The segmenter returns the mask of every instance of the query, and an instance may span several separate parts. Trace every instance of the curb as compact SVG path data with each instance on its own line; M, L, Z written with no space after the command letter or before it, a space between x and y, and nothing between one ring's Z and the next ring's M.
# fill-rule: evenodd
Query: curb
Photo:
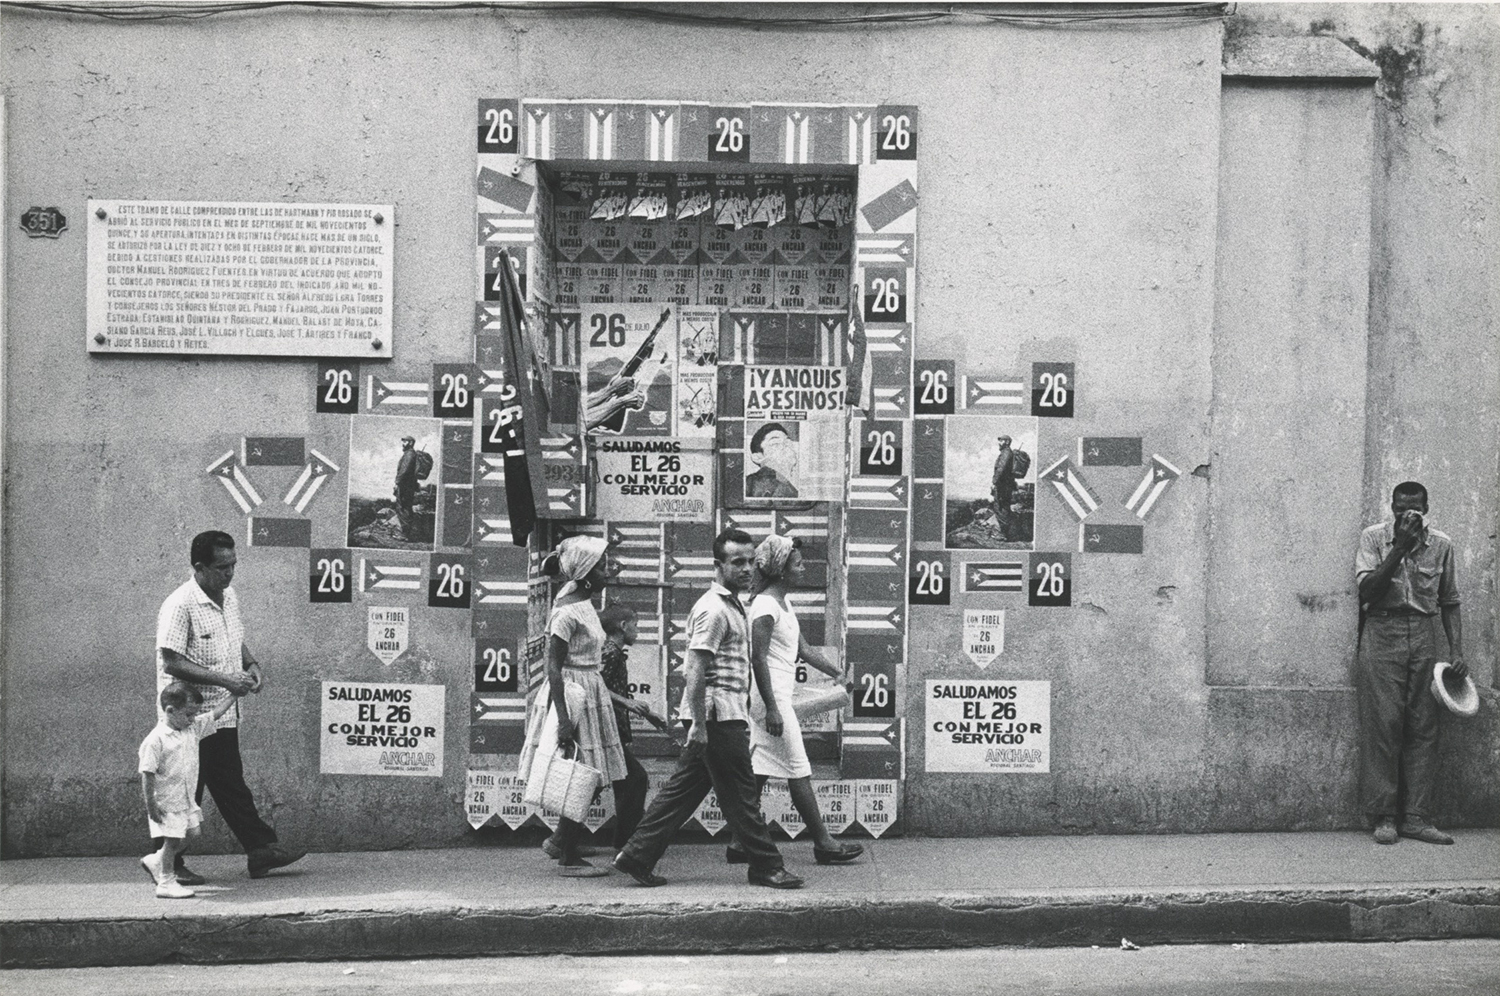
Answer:
M1140 945L1500 938L1500 886L1487 884L1438 887L1124 892L1043 893L874 900L840 898L746 902L347 909L278 914L96 919L17 919L0 923L3 968L101 967L169 963L224 963L560 954L709 954L807 950L1118 945L1123 936Z

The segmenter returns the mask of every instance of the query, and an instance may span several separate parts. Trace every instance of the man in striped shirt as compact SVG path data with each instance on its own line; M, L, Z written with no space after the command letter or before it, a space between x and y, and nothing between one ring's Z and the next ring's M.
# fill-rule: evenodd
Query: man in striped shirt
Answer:
M219 530L195 535L189 552L194 575L166 598L159 611L156 636L158 691L177 680L195 685L202 693L205 711L213 711L229 697L260 692L263 680L260 664L246 645L236 592L230 587L237 559L233 537ZM300 859L306 853L279 848L275 831L261 819L244 778L238 735L241 704L237 701L216 721L216 730L199 741L199 775L194 799L200 803L207 787L219 812L246 851L249 874L253 879ZM184 885L204 884L202 877L184 867L178 854L177 880Z
M749 858L748 882L782 890L802 887L803 879L787 872L761 814L759 786L751 764L748 708L751 670L749 655L750 627L738 595L750 587L754 574L754 546L751 537L739 529L726 529L713 541L717 580L694 606L688 626L689 646L683 702L692 726L675 771L658 793L634 834L621 850L613 865L646 886L662 886L667 882L653 870L675 833L696 811L710 789L714 790L725 818Z

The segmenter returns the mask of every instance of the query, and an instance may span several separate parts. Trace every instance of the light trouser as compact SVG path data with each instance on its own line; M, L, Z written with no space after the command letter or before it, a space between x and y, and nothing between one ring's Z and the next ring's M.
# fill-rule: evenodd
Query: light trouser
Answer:
M1435 656L1434 618L1417 614L1391 615L1372 614L1366 619L1361 637L1356 682L1360 727L1360 788L1362 809L1372 822L1384 816L1425 818L1431 813L1431 797L1437 762L1440 705L1430 692Z

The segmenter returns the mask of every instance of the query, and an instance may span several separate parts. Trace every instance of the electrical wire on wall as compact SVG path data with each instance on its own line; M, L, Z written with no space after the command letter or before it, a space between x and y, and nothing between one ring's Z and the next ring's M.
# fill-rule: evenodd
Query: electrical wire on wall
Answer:
M1225 18L1233 12L1233 3L944 5L866 9L850 14L819 13L796 17L770 13L781 5L764 5L765 17L712 12L712 6L700 4L620 4L593 2L465 2L458 0L367 2L332 0L255 0L251 2L188 3L95 2L91 3L21 2L5 1L0 7L34 12L133 21L199 19L220 15L290 9L341 11L390 12L490 11L503 14L530 13L557 16L592 14L686 24L764 28L806 28L983 21L1036 26L1058 26L1101 23L1172 24ZM807 5L827 10L834 4ZM733 4L730 9L743 9L748 4Z

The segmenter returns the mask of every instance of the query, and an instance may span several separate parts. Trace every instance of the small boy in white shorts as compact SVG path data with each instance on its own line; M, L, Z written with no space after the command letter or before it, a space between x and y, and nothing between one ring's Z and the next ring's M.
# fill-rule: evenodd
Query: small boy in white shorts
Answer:
M195 799L199 773L199 740L215 731L215 723L236 701L232 695L211 713L202 712L202 696L197 686L175 681L160 691L160 703L166 716L145 738L139 748L139 768L151 836L163 838L161 850L141 858L141 865L155 882L157 898L190 898L196 893L177 881L175 867L177 855L185 849L186 838L198 836L202 813Z

